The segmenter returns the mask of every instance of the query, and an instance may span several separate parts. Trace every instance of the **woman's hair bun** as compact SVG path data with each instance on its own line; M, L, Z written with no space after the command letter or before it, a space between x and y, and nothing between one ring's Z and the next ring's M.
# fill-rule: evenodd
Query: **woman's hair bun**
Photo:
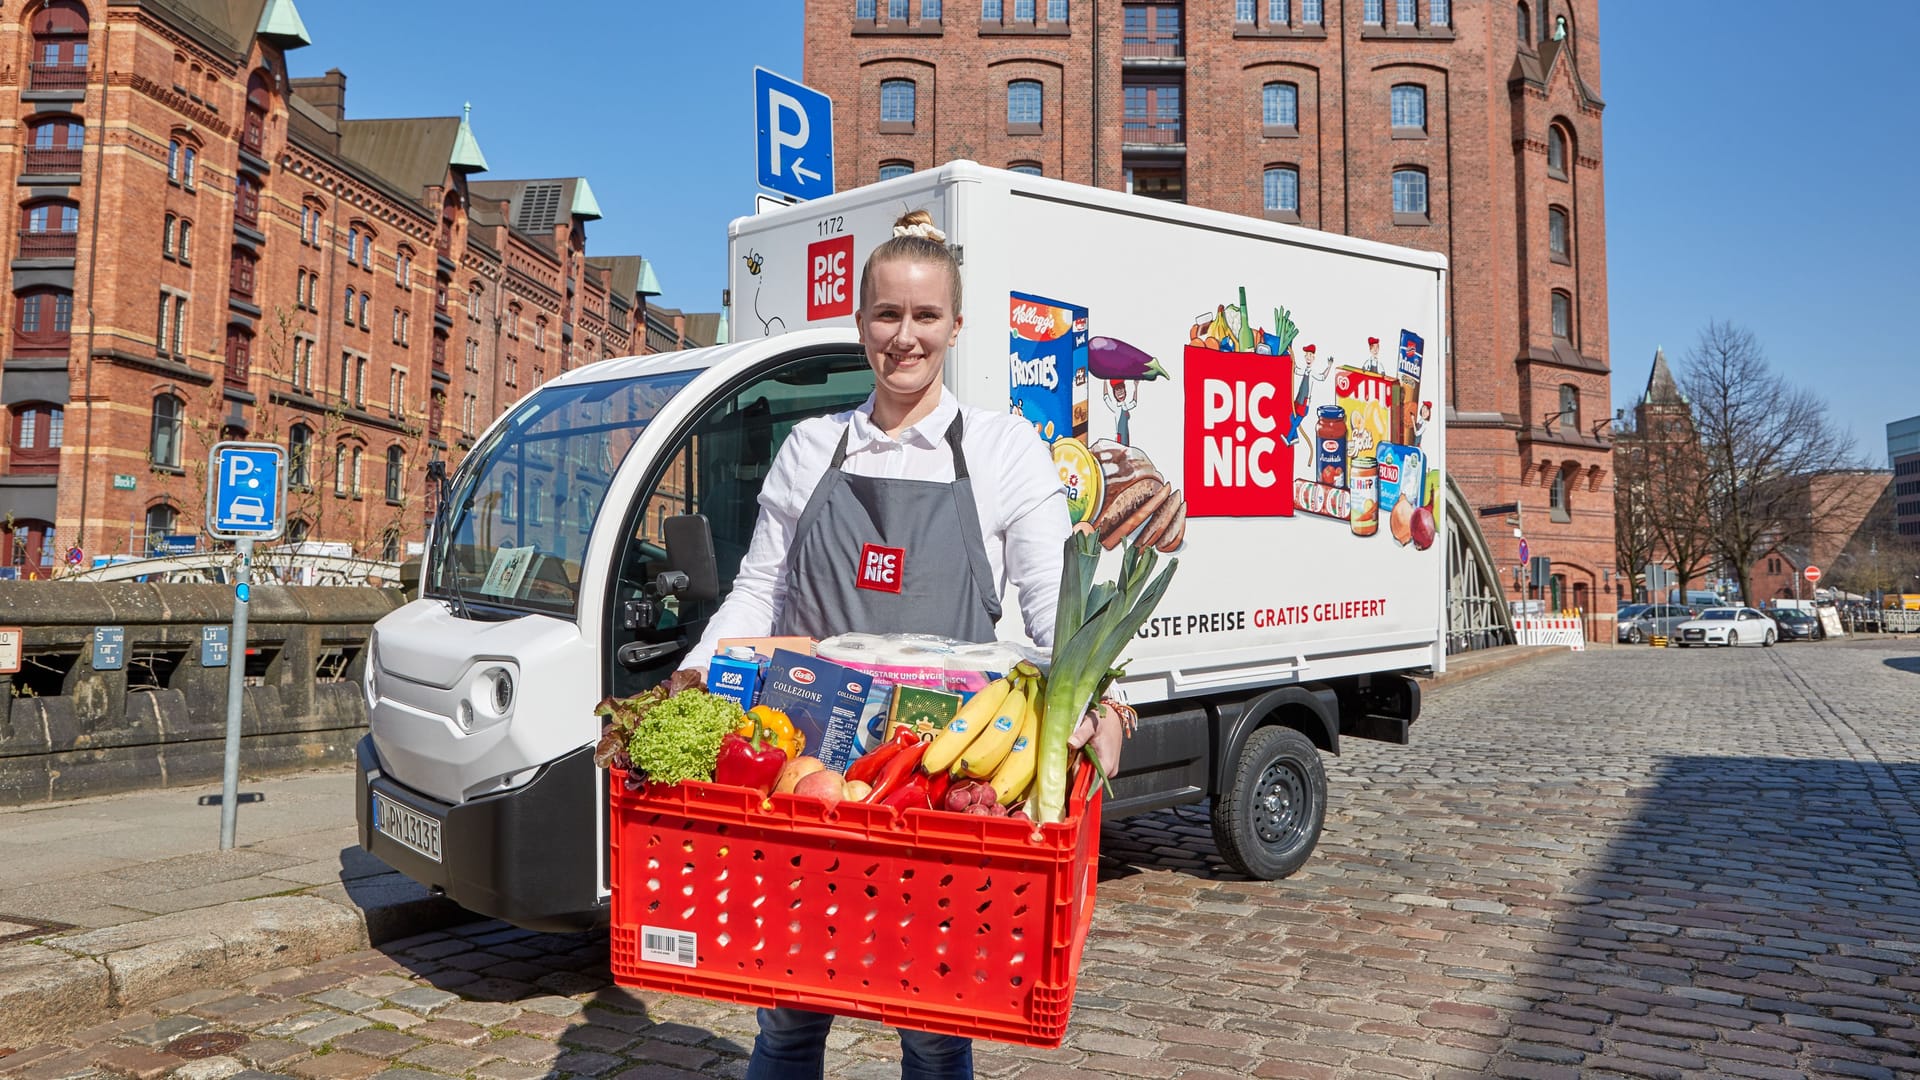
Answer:
M924 208L919 208L907 212L898 217L894 223L895 228L909 228L916 225L926 225L930 226L934 224L933 218L929 211Z

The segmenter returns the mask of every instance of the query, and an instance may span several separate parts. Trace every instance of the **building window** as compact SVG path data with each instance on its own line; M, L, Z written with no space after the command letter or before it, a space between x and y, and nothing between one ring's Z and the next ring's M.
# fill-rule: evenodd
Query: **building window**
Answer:
M1430 24L1435 27L1446 27L1451 25L1450 0L1429 0L1429 10Z
M1569 501L1569 486L1568 470L1563 467L1554 474L1550 490L1550 518L1556 522L1567 522L1571 520Z
M1426 92L1423 86L1411 84L1402 84L1391 88L1391 124L1397 135L1413 131L1424 131L1426 127Z
M891 22L905 23L909 17L909 0L888 0L888 17Z
M1561 429L1568 434L1578 434L1580 430L1579 395L1577 387L1572 384L1562 384L1559 388L1559 418Z
M874 21L876 14L876 0L856 0L856 8L855 15L856 19L868 22Z
M1301 0L1302 23L1309 25L1320 25L1324 22L1323 9L1323 0Z
M1034 21L1036 8L1035 0L1015 0L1014 9L1014 21L1019 22L1025 22L1030 23Z
M1262 89L1262 121L1265 134L1269 135L1298 133L1298 89L1295 84L1284 82L1266 83Z
M1008 84L1007 99L1007 123L1010 131L1039 131L1042 123L1043 99L1043 88L1040 82L1032 80L1016 80Z
M1003 19L1003 0L982 0L982 21L990 20L997 22Z
M245 302L251 302L254 297L256 261L252 255L241 248L236 247L232 250L230 258L230 292L233 297Z
M1428 218L1428 176L1424 170L1415 168L1395 169L1392 176L1393 211L1398 224L1424 223Z
M1363 22L1369 25L1382 25L1384 21L1383 0L1364 0L1363 13Z
M406 370L394 366L390 371L390 378L388 411L391 416L399 417L404 414L406 387Z
M363 453L360 447L356 446L351 449L351 460L350 489L355 499L360 496L362 489L362 461Z
M57 473L59 454L64 435L64 411L62 407L46 403L20 403L12 406L13 420L11 470L18 474Z
M357 294L354 286L346 286L344 292L345 299L344 312L344 321L346 325L353 325Z
M190 220L181 219L179 223L176 257L179 262L190 266L192 259L191 247L193 224Z
M911 79L888 79L881 82L880 101L881 131L911 131L915 122L916 110L916 85Z
M467 303L467 310L470 320L477 321L481 318L483 301L481 284L475 283L469 288Z
M1562 179L1566 178L1566 169L1568 141L1564 130L1557 125L1550 125L1548 133L1547 153L1548 161L1548 171L1550 175Z
M347 447L343 444L337 444L335 453L333 486L335 497L344 497L347 489Z
M404 453L400 445L391 445L386 452L385 497L389 502L397 503L401 501L402 495L404 467Z
M197 150L191 146L183 147L181 170L181 183L189 191L194 190L196 183Z
M16 298L14 351L20 356L43 356L64 355L70 347L73 298L71 291L56 287L34 287L22 291Z
M164 392L153 399L152 407L149 452L152 465L176 469L180 466L183 403L180 398Z
M941 0L922 0L921 7L922 22L939 22L942 17L942 5Z
M363 331L370 328L369 312L370 308L370 292L361 292L359 299L359 326Z
M175 138L169 142L167 166L167 178L170 183L178 184L180 173L180 164L182 144Z
M297 489L305 489L311 484L310 469L310 456L312 437L311 428L304 424L296 423L290 427L288 438L288 485Z
M235 215L238 223L251 228L257 228L259 211L259 188L253 179L244 174L236 178L235 187Z
M546 340L547 320L543 317L536 317L534 328L534 348L543 351L546 346Z
M163 227L163 258L170 260L174 258L175 241L177 224L177 217L171 213L164 216Z
M395 284L403 289L410 289L410 271L411 261L410 254L403 248L395 257Z
M1572 307L1570 294L1557 290L1552 293L1552 304L1551 315L1553 336L1557 339L1566 341L1570 344L1574 343L1571 312Z
M354 380L352 402L356 408L365 408L365 398L367 359L356 356L354 367Z
M1268 0L1267 20L1270 25L1285 26L1291 24L1291 0Z
M1288 221L1298 220L1299 210L1299 174L1298 169L1290 166L1276 166L1265 169L1263 177L1263 208L1268 217Z
M516 304L510 304L508 310L506 329L507 336L512 339L518 339L521 321L521 308Z
M1549 211L1549 243L1550 253L1555 262L1570 262L1569 222L1567 211L1558 207L1551 207Z
M1026 161L1024 162L1016 162L1009 165L1009 171L1019 174L1033 176L1043 176L1042 166L1036 162Z
M878 174L878 180L887 180L910 175L913 171L913 167L910 162L898 161L887 161L880 164Z
M1531 15L1528 5L1524 2L1518 2L1515 8L1517 37L1520 44L1524 46L1530 45L1532 40Z
M1416 9L1417 5L1416 0L1396 0L1396 21L1399 26L1412 26L1416 24L1417 18Z
M1242 24L1254 24L1257 7L1256 0L1236 0L1235 7L1235 22Z
M145 514L144 523L145 534L144 539L145 548L148 553L156 553L165 549L165 538L176 530L177 513L170 504L160 503L148 508Z

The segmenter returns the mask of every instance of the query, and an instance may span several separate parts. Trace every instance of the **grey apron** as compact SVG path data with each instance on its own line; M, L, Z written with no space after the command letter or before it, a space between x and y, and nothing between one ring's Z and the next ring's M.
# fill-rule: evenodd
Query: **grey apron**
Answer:
M786 567L787 590L777 633L822 638L846 632L934 634L971 642L991 641L1002 610L991 574L966 461L961 446L962 422L957 414L944 436L953 457L955 479L952 483L852 475L842 471L849 434L844 431L829 465L798 520Z

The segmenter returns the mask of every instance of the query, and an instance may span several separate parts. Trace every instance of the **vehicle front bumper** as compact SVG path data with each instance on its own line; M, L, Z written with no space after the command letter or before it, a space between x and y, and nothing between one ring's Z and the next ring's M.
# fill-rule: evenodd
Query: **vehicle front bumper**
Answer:
M1729 630L1725 629L1708 630L1696 628L1684 628L1675 632L1676 639L1685 644L1726 645L1729 641Z
M384 773L369 735L356 745L356 813L360 846L402 874L437 890L465 909L528 929L563 933L605 925L610 910L600 895L600 849L607 810L589 745L542 766L530 782L507 792L450 805L417 793ZM374 818L375 792L438 825L441 857L439 862L375 828Z

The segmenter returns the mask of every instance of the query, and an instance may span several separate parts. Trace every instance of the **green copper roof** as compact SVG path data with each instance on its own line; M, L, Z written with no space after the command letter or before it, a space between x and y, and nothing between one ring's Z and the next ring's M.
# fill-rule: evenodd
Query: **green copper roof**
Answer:
M307 46L312 44L306 28L292 0L268 0L256 31L258 35L274 39L283 50Z
M470 126L471 103L466 103L447 166L453 169L468 173L485 172L489 168Z
M642 296L656 296L661 294L661 289L650 261L642 258L641 263L641 270L639 283L635 291Z
M578 177L575 182L574 192L570 212L572 216L590 219L601 219L603 215L585 177Z
M721 345L730 343L730 330L727 312L724 306L719 312L713 345Z

